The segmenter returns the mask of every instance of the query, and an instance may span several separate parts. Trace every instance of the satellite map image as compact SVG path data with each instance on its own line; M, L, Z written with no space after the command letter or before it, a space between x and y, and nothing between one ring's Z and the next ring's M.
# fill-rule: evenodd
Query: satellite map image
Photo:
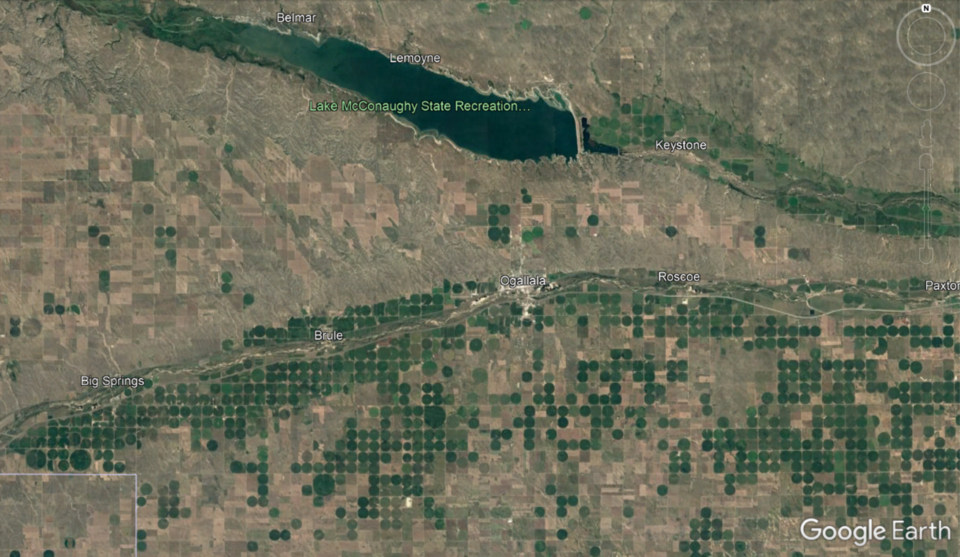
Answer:
M0 557L376 556L951 557L960 555L960 50L960 0L459 0L0 0Z

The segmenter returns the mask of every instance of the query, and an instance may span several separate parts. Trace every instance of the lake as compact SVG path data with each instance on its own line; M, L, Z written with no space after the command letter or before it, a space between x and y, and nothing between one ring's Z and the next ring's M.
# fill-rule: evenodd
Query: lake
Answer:
M279 58L291 65L304 69L326 81L356 93L370 101L388 103L411 103L419 108L414 112L406 111L396 115L423 131L431 130L450 139L453 143L472 152L493 158L508 160L524 160L557 155L574 158L577 153L577 133L573 113L553 107L542 99L515 101L481 93L472 87L418 65L390 62L387 56L352 42L330 37L318 45L309 39L291 35L282 35L263 28L251 26L239 34L241 44L260 55ZM508 111L472 111L456 110L457 102L466 103L491 103L508 101L517 109ZM424 100L439 103L448 103L452 110L428 111L420 109Z
M406 110L395 115L424 132L434 132L449 139L457 146L483 156L505 160L535 160L556 155L572 158L578 155L577 129L574 115L568 110L561 110L542 100L515 100L484 94L468 85L415 64L391 63L386 55L353 42L331 37L318 43L312 39L291 34L284 34L259 26L235 22L213 16L196 8L182 6L161 10L159 14L146 15L140 7L109 2L66 0L71 7L97 14L100 18L139 28L147 35L192 50L208 49L221 58L229 58L270 66L282 61L284 65L302 69L329 83L353 92L369 101L384 103L411 103L420 106L425 101L450 104L452 109L442 111ZM456 110L458 100L461 104L509 102L512 111Z

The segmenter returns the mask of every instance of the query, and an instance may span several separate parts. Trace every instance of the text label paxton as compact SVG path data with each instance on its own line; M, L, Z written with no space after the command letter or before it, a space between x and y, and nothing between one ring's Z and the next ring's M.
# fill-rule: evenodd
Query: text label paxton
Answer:
M800 532L803 538L810 541L824 540L831 541L837 539L845 541L854 540L854 546L863 547L868 541L886 540L886 528L878 525L875 527L871 518L866 525L859 525L855 527L844 526L838 527L833 526L817 527L819 521L813 517L803 521L800 526ZM904 521L895 519L892 523L892 540L951 540L951 530L940 521L935 524L931 522L928 526L904 526Z
M949 281L936 282L928 279L925 283L925 289L928 291L956 291L960 290L960 282Z

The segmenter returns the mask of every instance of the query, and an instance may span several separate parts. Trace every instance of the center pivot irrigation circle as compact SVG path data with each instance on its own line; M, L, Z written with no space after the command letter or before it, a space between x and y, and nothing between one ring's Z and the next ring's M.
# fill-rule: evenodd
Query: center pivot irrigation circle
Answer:
M901 39L901 33L904 32L904 22L914 13L921 12L921 8L917 7L905 14L898 24L896 36L897 41L897 45L902 55L908 60L916 65L928 67L939 64L946 60L952 53L957 41L953 34L955 29L953 21L944 11L938 8L932 8L931 14L936 13L948 23L950 47L946 54L939 59L931 62L923 62L912 58L905 52L903 43L906 42L915 55L930 57L942 50L942 44L937 48L928 53L921 52L917 47L922 45L915 45L911 44L909 36L911 27L915 23L929 19L936 21L943 28L943 23L927 15L910 23L905 32L907 36L906 41ZM946 29L943 34L947 34ZM945 37L944 41L949 40Z

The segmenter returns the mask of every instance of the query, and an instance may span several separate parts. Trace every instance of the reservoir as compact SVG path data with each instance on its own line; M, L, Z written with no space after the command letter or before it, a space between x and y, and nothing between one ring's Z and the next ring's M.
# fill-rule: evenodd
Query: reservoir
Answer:
M572 112L552 107L543 100L514 100L483 94L469 86L415 64L391 63L387 56L356 43L336 38L327 38L319 44L312 39L273 31L264 27L225 20L193 7L167 5L148 14L142 6L105 0L64 0L69 7L112 23L138 28L147 36L193 50L209 49L217 56L267 66L294 66L375 103L411 103L419 107L425 101L461 106L510 106L511 110L406 110L396 115L422 131L432 131L447 138L460 147L480 155L503 160L535 160L556 155L572 158L578 154L577 126ZM311 117L324 118L321 113L311 113Z
M493 104L507 99L481 93L469 86L418 65L390 62L387 56L352 42L330 37L318 45L309 39L291 35L283 35L257 26L249 26L238 35L239 43L260 55L279 59L310 72L324 80L354 92L371 101L387 103L410 103L419 107L424 100L454 106L472 103ZM573 158L577 153L577 132L573 114L553 107L541 99L516 101L516 111L485 111L481 110L403 111L398 117L410 122L420 130L434 130L464 149L496 159L523 160L560 155Z

